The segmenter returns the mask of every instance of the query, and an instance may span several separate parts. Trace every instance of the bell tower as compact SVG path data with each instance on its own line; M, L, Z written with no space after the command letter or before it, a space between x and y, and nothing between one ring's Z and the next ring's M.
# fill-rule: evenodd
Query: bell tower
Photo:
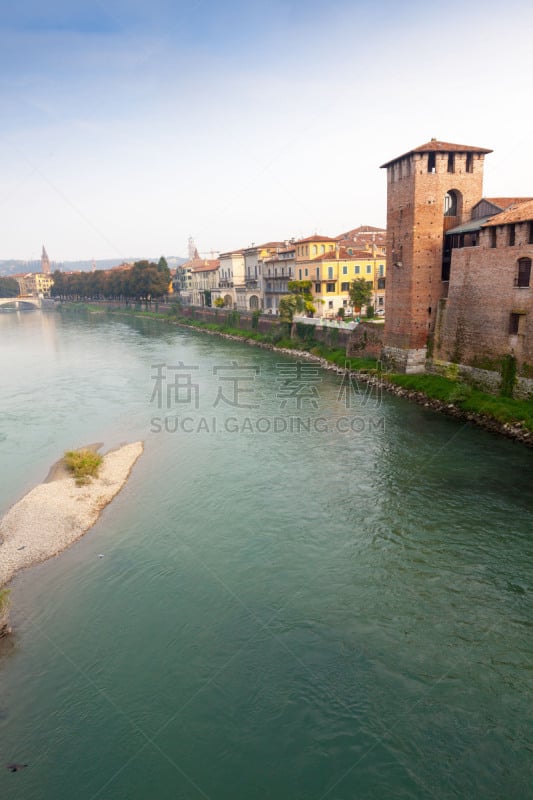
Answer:
M50 263L48 255L43 244L41 259L41 273L48 274L50 273Z
M428 344L434 332L439 300L447 295L449 266L444 258L444 235L447 230L469 219L472 207L482 198L484 156L493 151L477 147L441 142L433 139L426 144L418 147L382 165L387 171L387 270L386 297L387 311L385 324L383 357L395 370L405 372L424 372Z

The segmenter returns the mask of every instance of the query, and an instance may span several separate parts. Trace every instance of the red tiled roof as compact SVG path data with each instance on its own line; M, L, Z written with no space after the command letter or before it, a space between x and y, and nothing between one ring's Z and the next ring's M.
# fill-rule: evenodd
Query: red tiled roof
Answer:
M396 157L381 165L381 169L393 164L393 163L414 153L439 152L452 152L469 153L488 154L494 151L489 149L466 145L444 142L434 139L426 143Z
M338 240L347 238L351 238L368 235L382 234L386 234L386 229L370 226L361 226L338 235L336 238Z
M317 235L304 238L296 241L295 245L302 244L313 242L335 242L336 239L326 236L322 236L317 234Z
M350 254L345 247L339 247L339 254L334 250L321 254L312 258L311 261L336 260L348 261L351 260L371 260L373 257L371 252L363 250L355 250Z
M218 260L214 259L215 260L194 260L191 264L191 272L195 273L207 271L213 271L219 268L220 264Z
M290 253L295 253L295 247L293 246L289 247L286 247L278 251L279 254Z
M507 198L503 197L495 198L489 198L487 197L482 199L497 206L503 210L507 209L512 205L518 204L532 200L533 198L529 197L523 197Z
M533 198L531 200L519 203L490 218L482 227L487 227L529 221L533 221Z
M272 241L274 242L269 242L252 247L246 249L274 249L280 248L285 246L285 241Z

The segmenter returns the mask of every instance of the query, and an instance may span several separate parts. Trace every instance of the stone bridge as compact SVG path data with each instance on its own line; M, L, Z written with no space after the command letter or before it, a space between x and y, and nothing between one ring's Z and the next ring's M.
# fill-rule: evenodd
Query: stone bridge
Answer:
M24 296L13 297L3 298L0 297L0 306L11 304L15 305L18 308L22 308L30 306L34 308L41 308L41 299L32 295L28 295Z

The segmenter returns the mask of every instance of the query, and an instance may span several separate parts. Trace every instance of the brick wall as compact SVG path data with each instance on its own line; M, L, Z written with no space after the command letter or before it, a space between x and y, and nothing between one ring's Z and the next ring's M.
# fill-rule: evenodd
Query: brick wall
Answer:
M515 246L507 246L503 229L498 231L497 248L490 247L489 233L486 228L481 234L479 246L453 250L448 297L444 303L435 338L435 355L441 359L473 365L479 365L500 359L503 355L514 354L520 367L526 364L533 365L533 288L516 288L517 260L522 257L533 258L533 244L528 244L528 229L527 222L516 226ZM512 336L509 331L511 313L520 313L518 334Z
M435 172L428 171L428 153L412 153L388 166L387 221L387 251L390 265L387 274L387 316L385 326L385 343L387 347L419 350L426 346L429 334L434 330L438 302L445 292L446 286L441 279L443 238L444 230L458 224L469 217L472 206L482 197L483 154L473 154L472 172L466 172L466 154L454 153L454 172L448 172L448 153L435 153ZM444 200L446 193L453 190L459 197L457 216L444 218Z
M371 323L366 323L362 322L351 332L347 344L346 353L348 357L365 357L380 358L383 347L384 337L384 326Z

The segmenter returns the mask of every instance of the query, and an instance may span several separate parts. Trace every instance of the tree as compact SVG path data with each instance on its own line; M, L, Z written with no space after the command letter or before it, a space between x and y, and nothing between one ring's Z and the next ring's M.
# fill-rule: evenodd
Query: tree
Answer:
M309 280L302 280L298 281L288 281L288 289L290 294L282 297L279 302L280 322L292 323L295 312L304 312L311 316L316 312L316 308L313 303L313 297L311 292L312 282Z
M305 308L305 302L302 296L297 294L292 294L281 297L279 303L279 312L280 322L291 324L293 320L294 314L298 311L303 311Z
M155 298L159 298L167 293L170 279L170 273L168 267L160 267L154 263L143 260L135 263L129 272L126 280L125 295L140 300L150 301Z
M17 281L13 278L9 277L0 277L0 297L15 297L19 296L20 292L19 285Z
M369 304L372 298L373 290L372 282L368 281L368 282L363 278L353 279L349 288L349 294L352 305L355 310L361 310L362 306Z

